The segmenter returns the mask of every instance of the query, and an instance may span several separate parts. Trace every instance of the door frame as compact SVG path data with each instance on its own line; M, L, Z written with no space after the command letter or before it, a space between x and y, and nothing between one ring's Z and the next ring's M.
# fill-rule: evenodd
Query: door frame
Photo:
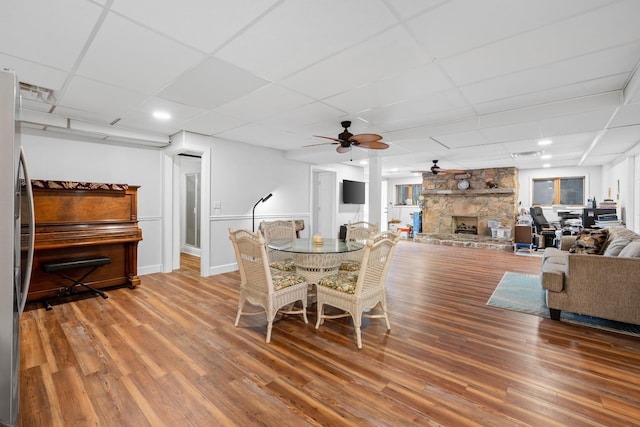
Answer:
M331 230L336 230L331 236L337 235L337 231L336 225L337 219L337 208L338 204L337 195L337 173L334 169L323 167L312 166L311 170L310 189L309 193L311 196L309 200L310 206L310 236L318 232L319 216L318 206L319 200L318 178L322 175L328 175L333 177L333 184L327 190L331 192L328 198L332 201L332 206L328 207L331 214L330 221L330 226Z

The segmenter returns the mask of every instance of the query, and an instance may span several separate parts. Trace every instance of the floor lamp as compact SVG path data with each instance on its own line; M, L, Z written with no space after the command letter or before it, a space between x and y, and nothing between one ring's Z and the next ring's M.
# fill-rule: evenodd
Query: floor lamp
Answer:
M253 207L252 216L252 231L256 232L255 231L255 209L259 203L264 202L265 202L270 198L272 197L272 193L269 193L268 195L258 200Z

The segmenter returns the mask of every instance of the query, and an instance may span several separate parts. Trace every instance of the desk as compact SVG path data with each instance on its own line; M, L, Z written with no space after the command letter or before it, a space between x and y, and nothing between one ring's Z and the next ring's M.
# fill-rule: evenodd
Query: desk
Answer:
M297 273L305 277L309 283L316 283L323 277L328 275L337 273L342 262L343 258L346 253L364 249L364 244L356 242L347 242L337 239L325 239L322 245L314 244L310 238L290 240L274 240L267 245L271 249L291 253L294 262L296 266Z

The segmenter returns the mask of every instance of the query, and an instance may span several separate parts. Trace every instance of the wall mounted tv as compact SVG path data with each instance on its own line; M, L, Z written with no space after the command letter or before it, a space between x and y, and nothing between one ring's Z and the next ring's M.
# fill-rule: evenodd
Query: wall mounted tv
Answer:
M365 182L356 181L348 180L343 180L343 203L348 204L365 204Z

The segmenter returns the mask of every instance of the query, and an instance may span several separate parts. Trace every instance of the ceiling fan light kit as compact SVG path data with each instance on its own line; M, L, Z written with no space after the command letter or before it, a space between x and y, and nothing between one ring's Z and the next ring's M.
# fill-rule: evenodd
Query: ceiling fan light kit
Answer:
M349 132L348 128L351 126L351 121L342 121L341 125L344 129L344 131L338 135L338 138L316 135L313 136L315 137L332 140L334 142L319 144L312 144L305 147L329 144L338 145L336 149L337 153L345 153L351 150L352 145L353 146L370 149L385 149L389 147L389 145L381 141L382 137L381 135L369 133L357 134L355 135Z

